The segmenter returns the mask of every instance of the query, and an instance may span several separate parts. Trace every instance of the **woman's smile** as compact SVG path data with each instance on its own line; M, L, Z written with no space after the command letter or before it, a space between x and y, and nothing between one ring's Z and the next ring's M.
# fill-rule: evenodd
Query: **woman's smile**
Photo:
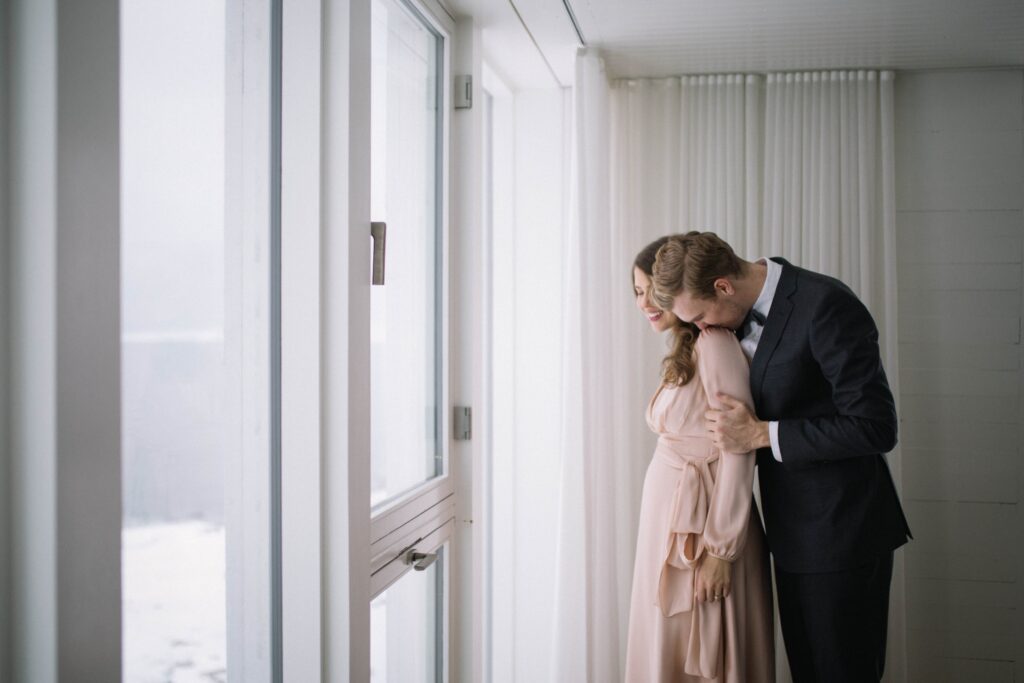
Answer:
M648 318L651 322L655 322L659 321L662 317L664 312L659 309L646 309L645 312Z

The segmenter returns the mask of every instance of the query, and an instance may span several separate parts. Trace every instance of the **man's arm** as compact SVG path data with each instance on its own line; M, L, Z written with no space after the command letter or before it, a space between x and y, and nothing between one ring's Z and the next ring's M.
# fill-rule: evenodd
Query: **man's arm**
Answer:
M813 356L831 387L836 414L813 418L779 419L778 438L783 462L787 463L842 459L888 452L896 445L897 421L894 400L886 379L880 356L877 328L868 310L851 291L836 288L822 303L814 318L810 332L810 345Z

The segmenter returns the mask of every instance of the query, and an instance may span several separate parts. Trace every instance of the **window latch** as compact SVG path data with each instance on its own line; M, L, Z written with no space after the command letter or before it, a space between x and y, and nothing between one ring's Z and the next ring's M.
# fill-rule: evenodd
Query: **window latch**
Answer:
M385 222L371 222L371 235L373 242L372 273L371 284L381 286L385 284L385 271L386 237L387 228Z

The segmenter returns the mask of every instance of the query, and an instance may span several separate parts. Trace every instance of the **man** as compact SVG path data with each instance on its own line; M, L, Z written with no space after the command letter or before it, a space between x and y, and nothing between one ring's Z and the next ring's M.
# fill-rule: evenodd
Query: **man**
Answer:
M702 329L715 325L735 330L751 363L750 380L755 412L733 397L721 396L725 409L708 411L706 419L711 438L722 451L757 453L763 512L769 546L774 558L779 611L786 650L795 682L879 681L884 668L889 591L894 551L911 536L883 454L895 447L897 430L895 406L880 359L877 329L869 312L848 287L836 279L797 267L778 257L751 262L738 258L729 245L714 234L693 232L673 237L659 250L654 268L654 296L658 304Z

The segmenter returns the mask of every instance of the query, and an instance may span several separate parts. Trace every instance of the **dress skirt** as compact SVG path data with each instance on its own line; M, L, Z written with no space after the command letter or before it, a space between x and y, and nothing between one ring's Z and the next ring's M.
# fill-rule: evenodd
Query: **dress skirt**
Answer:
M709 681L728 683L767 683L775 680L772 600L767 550L762 526L756 506L752 504L743 550L732 564L730 596L716 602L693 602L693 609L666 617L659 603L658 587L665 554L664 518L673 501L681 472L656 456L648 468L644 483L638 530L637 552L634 571L627 650L626 683L667 683ZM710 622L708 611L719 611L721 635L715 651L707 651L711 643L706 639L698 639L699 658L718 665L704 671L715 676L700 676L698 662L686 663L695 656L690 650L691 630Z

